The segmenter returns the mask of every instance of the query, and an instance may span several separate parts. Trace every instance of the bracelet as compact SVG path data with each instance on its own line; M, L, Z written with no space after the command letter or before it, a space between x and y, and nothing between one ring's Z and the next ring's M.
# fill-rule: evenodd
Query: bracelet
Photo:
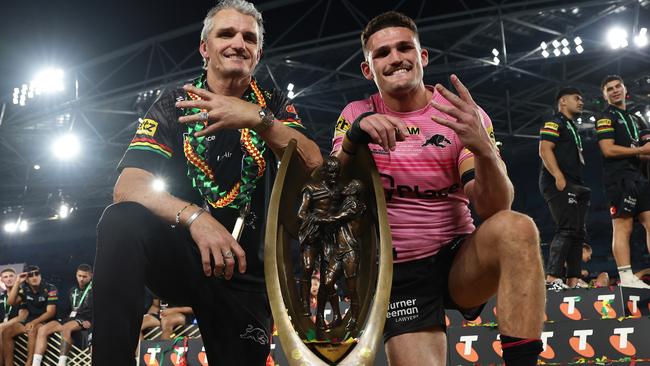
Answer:
M366 117L377 113L370 111L369 112L365 112L361 114L355 119L346 133L346 135L351 142L355 144L368 144L371 140L370 135L366 132L361 129L360 124L361 120Z
M188 228L189 229L191 225L202 213L206 212L203 208L199 207L199 209L189 217L185 223L186 228Z
M180 217L183 211L194 204L190 203L189 203L180 210L177 213L175 219L175 224L178 225L180 224Z

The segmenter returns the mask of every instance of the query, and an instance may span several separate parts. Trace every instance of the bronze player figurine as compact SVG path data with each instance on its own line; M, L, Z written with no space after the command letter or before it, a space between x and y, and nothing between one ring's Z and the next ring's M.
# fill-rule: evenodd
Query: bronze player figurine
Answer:
M302 199L298 213L298 217L300 221L299 238L302 260L302 273L300 283L300 293L304 316L310 316L309 296L310 296L311 277L315 270L316 263L321 263L327 259L329 253L334 251L336 229L331 220L332 213L336 212L340 199L340 189L337 182L340 171L340 164L337 158L330 157L325 160L320 170L320 181L307 183L302 190ZM340 318L340 313L338 305L338 299L335 292L330 300L336 319ZM317 325L324 329L324 314L320 311L317 315ZM323 292L319 290L318 301L319 307L326 302L321 298Z
M366 211L366 205L359 200L363 187L361 181L354 179L347 184L342 193L345 197L338 213L331 217L337 229L336 236L336 247L329 260L324 282L324 291L329 296L336 295L335 284L343 273L345 277L347 289L350 300L350 310L351 316L346 328L351 329L355 328L359 309L359 301L356 289L357 272L359 261L359 250L357 237L359 233L361 215ZM336 327L341 320L335 318L330 327ZM319 313L324 310L324 305L318 302Z

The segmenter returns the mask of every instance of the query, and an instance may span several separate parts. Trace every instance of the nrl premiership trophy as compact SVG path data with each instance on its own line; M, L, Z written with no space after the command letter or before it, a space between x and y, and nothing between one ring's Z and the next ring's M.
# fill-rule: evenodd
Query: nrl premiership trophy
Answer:
M381 340L388 303L392 276L392 252L383 189L373 159L367 149L362 149L344 172L335 156L326 158L321 168L316 170L311 177L307 176L295 151L295 141L284 152L269 205L265 252L265 273L270 303L282 347L291 365L372 365ZM311 280L316 272L320 273L320 284L316 298L315 311L312 315L311 292ZM345 292L347 312L342 315L340 295ZM328 304L333 317L328 323L324 313ZM293 254L298 254L299 263L292 263Z

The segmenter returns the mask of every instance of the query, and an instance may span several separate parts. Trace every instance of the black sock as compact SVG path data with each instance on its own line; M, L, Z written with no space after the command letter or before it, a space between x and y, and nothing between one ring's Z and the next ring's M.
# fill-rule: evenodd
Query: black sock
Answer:
M530 338L525 339L501 335L501 341L503 353L502 357L506 366L532 366L537 365L538 355L543 351L543 344L541 340L542 339Z

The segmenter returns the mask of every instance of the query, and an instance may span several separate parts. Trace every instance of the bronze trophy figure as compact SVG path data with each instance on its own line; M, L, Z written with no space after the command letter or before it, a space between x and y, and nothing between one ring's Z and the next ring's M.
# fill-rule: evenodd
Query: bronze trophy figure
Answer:
M264 256L266 284L270 304L281 345L290 365L372 365L378 348L381 344L382 332L388 306L392 276L392 249L383 186L370 152L366 148L360 150L343 172L336 157L326 158L323 166L310 177L300 168L301 160L294 154L296 147L292 141L283 154L269 204ZM316 270L320 270L320 287L318 291L315 320L311 320L310 297L311 279ZM344 278L346 296L351 300L349 309L343 316L339 310L339 296L335 284ZM324 313L328 302L333 312L332 321L326 325Z

